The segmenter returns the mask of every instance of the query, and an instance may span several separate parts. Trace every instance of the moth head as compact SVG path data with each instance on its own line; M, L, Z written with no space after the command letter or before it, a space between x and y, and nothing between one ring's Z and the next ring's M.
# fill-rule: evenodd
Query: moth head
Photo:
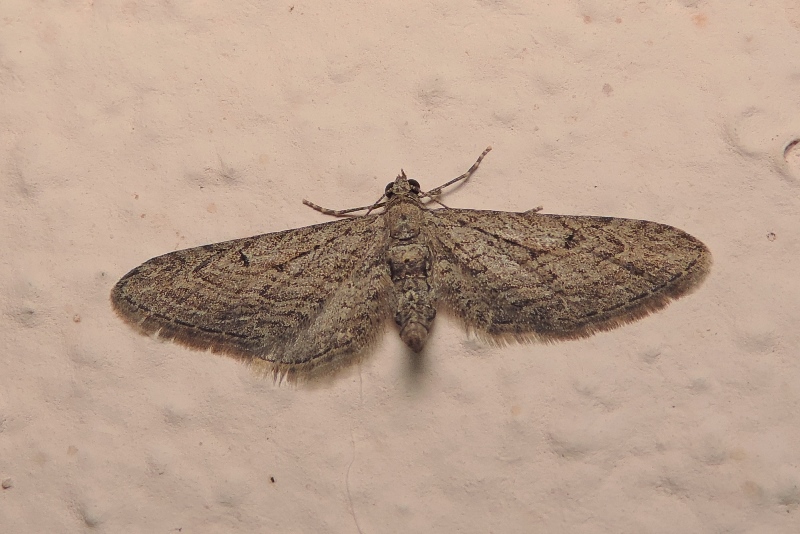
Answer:
M389 199L396 195L411 193L414 197L420 194L420 185L415 179L408 179L403 170L401 170L401 174L397 176L396 180L387 184L385 188L385 195L387 199Z

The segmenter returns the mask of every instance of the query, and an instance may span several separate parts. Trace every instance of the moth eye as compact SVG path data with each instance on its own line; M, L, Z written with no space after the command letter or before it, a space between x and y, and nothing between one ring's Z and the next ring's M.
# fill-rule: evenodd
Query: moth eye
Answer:
M386 184L385 191L385 195L388 199L389 198L394 194L392 190L394 184L393 182Z
M409 179L408 182L413 193L420 193L420 185L417 181L413 179Z

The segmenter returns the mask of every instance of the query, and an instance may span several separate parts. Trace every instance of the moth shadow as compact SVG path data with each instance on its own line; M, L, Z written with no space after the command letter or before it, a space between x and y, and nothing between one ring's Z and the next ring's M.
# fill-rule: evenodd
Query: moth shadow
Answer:
M426 354L428 349L424 349L419 353L412 351L409 347L404 347L402 356L407 360L403 366L403 377L407 387L412 390L421 390L425 382L425 378L428 374L429 368L429 362Z

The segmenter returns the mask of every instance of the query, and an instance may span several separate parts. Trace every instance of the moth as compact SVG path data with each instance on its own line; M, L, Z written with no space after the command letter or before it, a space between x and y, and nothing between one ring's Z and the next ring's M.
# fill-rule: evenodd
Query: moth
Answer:
M712 263L710 251L702 242L682 230L661 223L621 218L541 214L538 208L521 213L447 208L429 209L446 187L470 177L490 150L489 146L465 174L426 192L402 171L372 206L336 211L303 202L326 214L345 217L336 221L185 249L156 257L131 270L114 286L110 298L116 312L139 331L195 348L226 354L252 364L260 364L277 379L299 380L330 373L359 360L380 336L389 317L396 323L401 340L414 352L422 352L438 311L446 311L460 320L467 330L496 343L515 341L551 342L589 336L642 318L695 288L706 276Z

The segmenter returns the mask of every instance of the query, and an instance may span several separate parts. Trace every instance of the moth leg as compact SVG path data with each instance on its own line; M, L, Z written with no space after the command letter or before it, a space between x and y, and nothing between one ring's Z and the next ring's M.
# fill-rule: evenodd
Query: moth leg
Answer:
M367 210L367 214L371 211L377 208L385 205L385 202L381 202L383 196L377 202L370 206L359 207L340 210L335 210L319 206L307 200L303 199L303 204L310 207L315 210L328 215L339 217L348 216L348 214L359 211Z
M442 203L438 198L430 197L431 202L434 202L447 209L450 209L450 207Z

